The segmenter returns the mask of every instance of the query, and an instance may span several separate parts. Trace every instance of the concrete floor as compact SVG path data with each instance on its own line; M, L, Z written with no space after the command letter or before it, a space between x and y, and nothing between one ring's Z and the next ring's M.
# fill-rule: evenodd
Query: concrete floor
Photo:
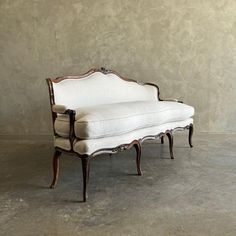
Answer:
M143 177L136 176L135 159L135 154L134 150L119 153L111 158L105 155L93 159L91 165L91 175L89 187L89 198L87 203L81 203L82 195L81 161L73 157L64 155L61 160L61 169L59 182L57 188L53 190L48 189L51 179L51 157L53 150L51 142L45 141L36 142L14 141L14 140L0 142L0 235L97 235L172 235L176 236L203 235L236 235L236 135L202 135L194 135L194 149L189 149L187 142L187 137L180 135L175 140L175 160L169 159L168 147L167 142L163 145L159 143L147 143L143 145L142 163Z

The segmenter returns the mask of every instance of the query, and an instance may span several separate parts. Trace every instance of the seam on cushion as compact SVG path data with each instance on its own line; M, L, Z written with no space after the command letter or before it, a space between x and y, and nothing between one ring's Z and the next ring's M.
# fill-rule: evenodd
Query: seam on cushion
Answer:
M88 140L91 140L95 138L95 139L99 138L108 137L112 137L113 135L114 134L105 133L107 134L93 136L91 137L85 137L83 136L81 137L82 136L78 137L84 139ZM151 126L140 127L130 130L126 131L128 130L122 132L116 133L115 132L115 136L130 133L130 132L138 130L144 128L149 128L155 125L149 125Z
M150 112L139 114L127 116L124 116L116 118L109 118L111 119L107 118L109 119L97 120L83 121L76 120L76 123L84 123L93 122L97 122L111 120L116 120L120 119L129 118L135 116L142 116L148 114L152 114L157 113L155 110L154 112ZM83 116L89 115L90 114L87 114ZM161 112L163 112L162 110Z
M149 114L160 113L165 112L170 110L169 108L168 110L164 110L157 112L151 112L140 114L135 115L127 116L116 118L107 119L99 120L82 121L79 121L79 119L74 122L76 123L86 123L95 122L93 123L98 122L112 120L118 120L126 118L131 118L135 116L143 116ZM177 109L173 109L170 111L176 111L176 110L180 111Z

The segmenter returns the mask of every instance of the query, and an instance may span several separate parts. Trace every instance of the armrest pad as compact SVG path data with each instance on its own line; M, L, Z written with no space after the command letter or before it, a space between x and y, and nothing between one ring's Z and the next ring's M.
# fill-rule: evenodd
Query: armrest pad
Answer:
M52 111L56 113L62 113L62 114L66 112L67 108L66 106L62 105L52 105Z
M71 150L73 150L73 143L75 138L74 131L75 114L76 114L75 110L67 109L67 107L63 105L52 105L52 110L54 113L67 114L69 115L70 124L69 139L71 146Z

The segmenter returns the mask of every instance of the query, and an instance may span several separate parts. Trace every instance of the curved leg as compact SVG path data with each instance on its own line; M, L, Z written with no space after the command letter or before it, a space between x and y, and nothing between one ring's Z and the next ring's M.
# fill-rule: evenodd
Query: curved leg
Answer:
M59 158L62 153L60 151L56 150L55 150L53 158L53 180L50 186L51 189L55 188L56 185L58 180L59 172Z
M87 157L81 157L82 164L83 180L83 200L85 203L88 196L87 193L87 186L89 178L90 162L89 157L85 156Z
M138 142L135 142L134 146L136 150L136 162L138 175L142 176L140 175L142 175L141 164L140 166L141 154L141 146L140 142L136 141Z
M162 136L161 139L161 144L164 144L164 136Z
M193 147L192 142L192 137L194 128L193 130L193 124L190 124L189 127L189 137L188 138L190 147L192 148Z
M167 132L166 134L169 140L169 148L171 159L174 159L173 150L173 137L172 132Z

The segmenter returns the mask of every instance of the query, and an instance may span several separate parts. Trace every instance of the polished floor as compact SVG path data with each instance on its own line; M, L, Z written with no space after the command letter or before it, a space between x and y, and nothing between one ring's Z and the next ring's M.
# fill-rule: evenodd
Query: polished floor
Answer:
M48 189L51 179L51 156L53 152L52 143L45 140L37 141L27 141L10 139L6 141L0 140L0 235L25 235L85 235L108 236L117 235L160 235L177 236L206 235L232 236L236 235L236 135L202 134L194 135L194 149L189 149L187 142L187 137L177 133L174 144L175 160L169 158L167 139L162 146L159 141L143 144L142 162L143 176L136 176L135 157L135 151L131 150L114 155L110 158L107 154L92 160L89 188L89 200L85 203L79 202L82 198L82 186L81 161L72 156L63 155L61 160L59 184L55 190Z

